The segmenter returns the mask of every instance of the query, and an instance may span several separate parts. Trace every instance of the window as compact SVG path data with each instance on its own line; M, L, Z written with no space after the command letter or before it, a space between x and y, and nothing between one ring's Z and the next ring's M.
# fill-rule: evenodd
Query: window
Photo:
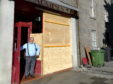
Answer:
M40 16L36 17L36 18L32 20L33 24L32 33L35 33L33 34L38 33L42 33L42 16Z
M91 11L90 9L91 13L89 14L91 14L91 18L95 18L95 9L96 5L94 0L91 0Z
M96 34L96 30L91 30L91 41L92 49L97 49L97 41Z
M105 11L105 16L104 14L105 20L105 22L109 22L108 17L108 13L109 12Z

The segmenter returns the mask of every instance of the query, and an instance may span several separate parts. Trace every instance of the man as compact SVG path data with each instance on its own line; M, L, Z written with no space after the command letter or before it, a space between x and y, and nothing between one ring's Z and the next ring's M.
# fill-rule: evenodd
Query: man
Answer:
M24 44L21 49L22 50L26 49L25 50L25 61L26 59L25 66L25 78L28 78L29 74L31 77L34 77L34 69L36 61L37 55L39 58L40 49L39 45L35 44L34 42L34 38L32 37L30 37L30 41L29 42Z

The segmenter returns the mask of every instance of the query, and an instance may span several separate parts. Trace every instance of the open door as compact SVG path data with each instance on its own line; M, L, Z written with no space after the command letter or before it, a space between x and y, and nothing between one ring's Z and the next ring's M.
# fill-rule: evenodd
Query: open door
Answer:
M13 53L13 58L12 71L12 84L19 84L20 82L20 54L21 56L20 50L21 44L22 40L21 42L22 38L22 30L23 28L27 28L28 29L24 29L28 32L26 33L27 35L27 42L29 40L31 31L32 29L32 22L18 22L15 24L14 35L14 43L13 46L14 46L13 50L14 48Z

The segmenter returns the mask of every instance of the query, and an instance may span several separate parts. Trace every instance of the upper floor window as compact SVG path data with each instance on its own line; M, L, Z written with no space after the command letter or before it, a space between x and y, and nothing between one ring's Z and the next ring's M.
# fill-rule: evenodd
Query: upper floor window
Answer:
M95 0L91 0L91 10L89 11L91 11L90 15L91 13L91 18L95 18L96 17L95 12L95 6L96 8Z
M108 13L109 12L105 11L104 18L105 22L109 22L108 17Z

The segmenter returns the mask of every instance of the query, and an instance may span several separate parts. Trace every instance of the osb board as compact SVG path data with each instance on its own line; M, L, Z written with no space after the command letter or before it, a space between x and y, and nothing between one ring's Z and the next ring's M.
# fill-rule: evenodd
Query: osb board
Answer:
M68 18L58 15L46 13L43 13L44 21L51 21L59 23L69 24L69 18Z
M30 34L31 37L34 37L34 42L40 46L41 50L40 51L40 55L38 59L41 60L42 60L42 34L40 33L36 33L38 34Z
M43 58L44 56L43 61L43 75L51 73L62 70L72 67L72 47L71 46L69 47L56 47L48 48L44 48L44 55Z

